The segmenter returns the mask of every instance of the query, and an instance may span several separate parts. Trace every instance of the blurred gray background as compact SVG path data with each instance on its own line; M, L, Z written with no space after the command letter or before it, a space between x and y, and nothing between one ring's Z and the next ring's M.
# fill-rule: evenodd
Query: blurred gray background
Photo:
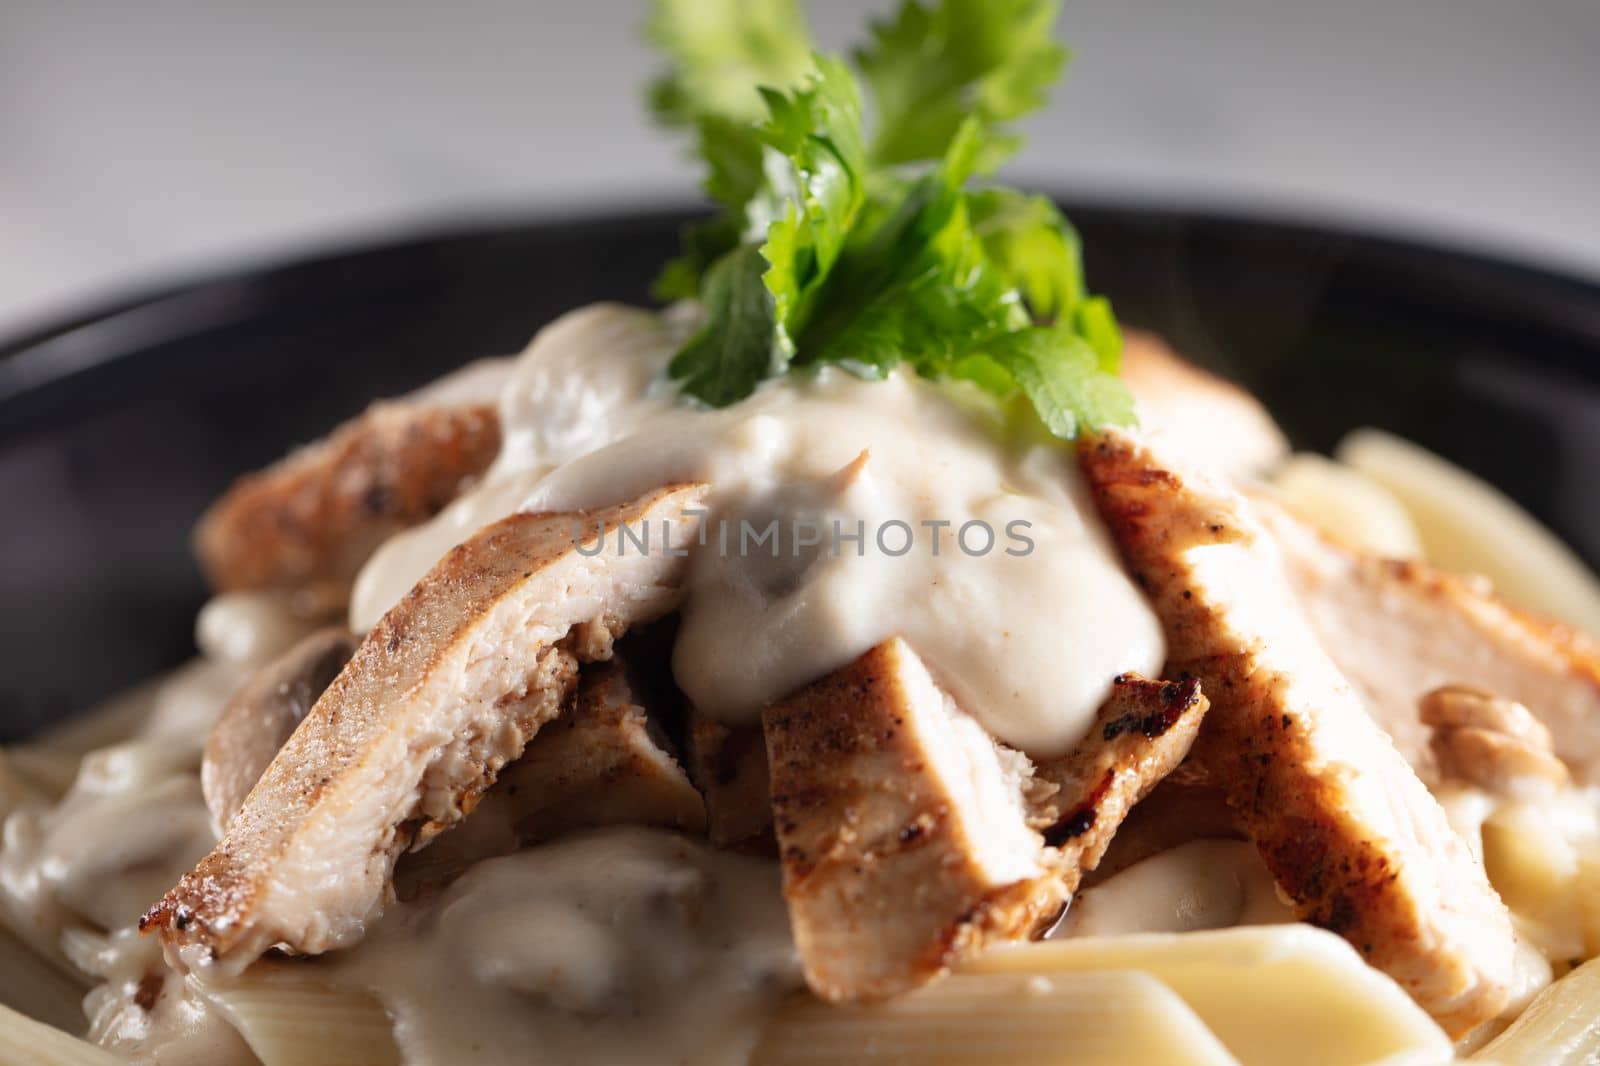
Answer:
M693 197L696 175L677 142L650 128L638 94L655 61L638 39L643 2L292 0L0 0L0 334L95 300L228 266L502 212L568 214ZM1600 0L1066 0L1062 34L1077 50L1064 85L1010 173L1025 184L1120 199L1207 204L1324 219L1495 251L1600 278ZM813 23L829 47L854 39L865 14L894 4L810 0Z

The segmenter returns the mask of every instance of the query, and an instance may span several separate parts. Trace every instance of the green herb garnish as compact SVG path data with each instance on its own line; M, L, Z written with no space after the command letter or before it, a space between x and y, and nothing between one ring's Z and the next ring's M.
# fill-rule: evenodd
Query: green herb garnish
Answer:
M902 362L931 379L968 381L1005 403L1022 396L1051 434L1071 439L1081 428L1132 421L1132 401L1117 375L1122 340L1108 303L1085 293L1077 235L1050 201L1006 188L971 184L994 171L1021 143L1010 125L1042 104L1067 55L1052 39L1057 0L942 0L932 7L910 0L854 54L875 121L869 135L857 72L837 57L813 53L802 15L792 0L657 0L649 34L671 59L670 70L652 88L652 104L663 123L693 128L707 172L705 188L722 212L685 232L683 254L665 268L656 286L661 298L699 297L707 322L669 364L684 393L715 407L737 402L767 378L796 367L836 364L864 377L881 377Z

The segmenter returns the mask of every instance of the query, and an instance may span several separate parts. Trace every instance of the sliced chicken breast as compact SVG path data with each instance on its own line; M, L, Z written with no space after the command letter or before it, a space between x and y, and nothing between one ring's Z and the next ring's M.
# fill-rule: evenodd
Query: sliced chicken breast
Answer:
M1022 797L1031 770L1022 755L1004 750L939 688L910 647L896 637L868 651L856 661L764 710L763 723L771 773L772 805L792 926L810 989L820 997L834 1002L882 1000L924 984L990 940L1024 938L1058 910L1065 896L1061 879L1049 864L1041 836L1028 827Z
M576 829L619 824L658 826L697 834L705 831L705 805L645 707L620 658L583 667L572 705L534 737L520 758L504 767L495 783L457 830L442 835L427 848L402 856L395 867L396 895L407 900L447 885L473 864Z
M747 726L730 727L699 711L690 710L688 745L691 777L704 795L708 821L708 835L715 846L744 852L769 854L775 851L766 741L760 728Z
M193 532L193 548L209 584L218 592L271 588L315 590L319 600L340 600L366 558L389 536L432 517L489 467L501 448L500 419L492 397L467 403L452 390L435 402L423 394L413 399L377 403L323 440L300 449L266 469L242 477L202 515Z
M1264 406L1250 392L1182 358L1157 335L1130 329L1126 333L1120 374L1136 398L1142 423L1180 442L1195 463L1226 477L1239 478L1261 474L1288 455L1288 441Z
M1102 854L1126 812L1188 752L1207 704L1194 682L1171 684L1121 676L1090 732L1072 753L1035 768L1023 754L998 743L940 689L910 646L897 637L766 710L763 717L772 782L772 806L793 927L812 991L833 1002L882 999L924 984L990 941L1027 938L1057 912Z
M309 635L254 672L227 703L208 733L201 768L202 790L219 838L257 781L301 721L353 655L359 639L342 627L330 627Z
M650 718L619 659L585 669L573 708L548 725L528 746L522 757L505 768L495 789L521 841L537 841L571 829L616 824L650 825L701 833L706 829L705 802L671 751L667 737Z
M569 704L581 663L609 658L612 638L630 625L656 618L677 607L686 558L673 552L619 551L618 523L648 523L686 545L703 484L664 488L625 505L584 514L516 514L490 526L453 550L378 624L269 765L214 851L147 913L141 926L161 933L175 962L186 966L208 958L243 965L276 943L309 955L353 943L384 902L396 855L460 821L537 730Z
M1480 582L1438 570L1422 562L1387 560L1343 547L1268 500L1257 499L1252 504L1281 549L1291 584L1324 649L1357 689L1381 726L1425 779L1433 780L1437 771L1428 748L1430 729L1418 717L1418 699L1445 684L1478 688L1525 705L1550 731L1553 750L1582 784L1600 783L1600 650L1591 639L1561 624L1532 617L1498 599Z
M1241 496L1161 458L1129 435L1111 432L1083 442L1079 452L1097 507L1166 627L1171 669L1199 679L1212 704L1196 748L1300 917L1342 934L1374 965L1388 973L1451 1033L1459 1035L1495 1015L1507 1000L1515 944L1507 912L1465 843L1451 828L1441 808L1321 648L1295 602L1270 538Z
M1196 679L1166 683L1123 674L1114 680L1112 691L1086 736L1068 756L1039 763L1034 770L1033 794L1037 797L1047 788L1050 795L1030 803L1030 823L1041 830L1047 842L1062 852L1056 864L1067 874L1069 890L1076 890L1080 874L1096 869L1113 837L1132 809L1188 755L1209 704Z

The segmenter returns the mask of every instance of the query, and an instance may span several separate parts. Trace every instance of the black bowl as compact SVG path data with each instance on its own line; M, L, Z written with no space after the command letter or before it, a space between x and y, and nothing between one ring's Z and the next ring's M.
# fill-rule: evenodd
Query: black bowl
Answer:
M376 397L404 391L473 356L517 351L540 325L566 309L601 298L644 302L653 271L672 251L686 211L664 211L630 216L487 226L232 275L124 303L0 347L0 612L0 736L14 738L192 654L192 620L205 592L188 554L187 532L198 511L233 478L320 434ZM1600 287L1519 265L1347 232L1215 215L1068 205L1085 243L1093 286L1111 296L1123 320L1164 333L1186 354L1242 381L1265 399L1300 447L1327 448L1349 427L1374 424L1412 438L1497 483L1571 542L1593 565L1600 559Z

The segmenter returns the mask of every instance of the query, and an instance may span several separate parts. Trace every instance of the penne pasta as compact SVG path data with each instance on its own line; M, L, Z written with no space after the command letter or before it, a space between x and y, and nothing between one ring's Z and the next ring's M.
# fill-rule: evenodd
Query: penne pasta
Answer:
M1444 569L1487 576L1507 601L1561 620L1592 635L1600 635L1600 582L1576 554L1504 493L1457 466L1409 441L1369 428L1349 433L1336 449L1336 457L1390 491L1406 508L1420 535L1428 561Z
M122 1061L101 1048L5 1006L0 1006L0 1066L118 1066Z
M1506 1066L1576 1066L1600 1061L1600 1012L1595 1008L1600 1002L1600 959L1585 964L1547 987L1504 1032L1482 1048L1473 1058Z
M1423 558L1422 542L1403 505L1388 490L1355 469L1313 453L1298 453L1286 461L1272 476L1272 485L1284 506L1343 545L1388 558Z
M170 675L157 675L89 710L48 728L30 740L26 746L31 749L80 756L94 750L125 741L136 734L151 714L164 683Z
M1237 1061L1176 994L1148 975L1125 971L1047 974L995 973L958 975L881 1006L854 1008L832 1006L807 997L787 1005L767 1028L752 1057L750 1066L802 1066L814 1063L850 1063L854 1066L984 1066L993 1062L1014 1066L1107 1066L1146 1062L1183 1066L1223 1066Z
M1298 1066L1339 1066L1405 1057L1408 1061L1448 1061L1452 1051L1446 1035L1388 977L1366 965L1352 947L1335 935L1301 923L1179 934L1152 934L1060 940L996 950L978 959L972 968L978 972L1056 974L1073 971L1138 970L1158 979L1178 995L1245 1066L1294 1062Z
M1550 817L1534 805L1516 803L1501 805L1484 823L1482 837L1485 866L1493 884L1517 920L1518 931L1554 960L1585 957L1584 917L1580 891L1580 867L1578 855Z
M259 964L240 977L223 984L205 986L197 990L219 1009L265 1066L397 1066L401 1062L389 1018L379 1001L364 991L319 980L304 964Z
M3 749L4 772L7 779L8 792L12 782L26 791L29 797L45 803L55 802L67 791L76 777L82 759L78 753L33 745L16 745Z
M0 929L0 1004L22 1012L30 1017L70 1033L81 1033L86 1026L82 1003L87 986L68 975L64 966L47 961L10 930Z

